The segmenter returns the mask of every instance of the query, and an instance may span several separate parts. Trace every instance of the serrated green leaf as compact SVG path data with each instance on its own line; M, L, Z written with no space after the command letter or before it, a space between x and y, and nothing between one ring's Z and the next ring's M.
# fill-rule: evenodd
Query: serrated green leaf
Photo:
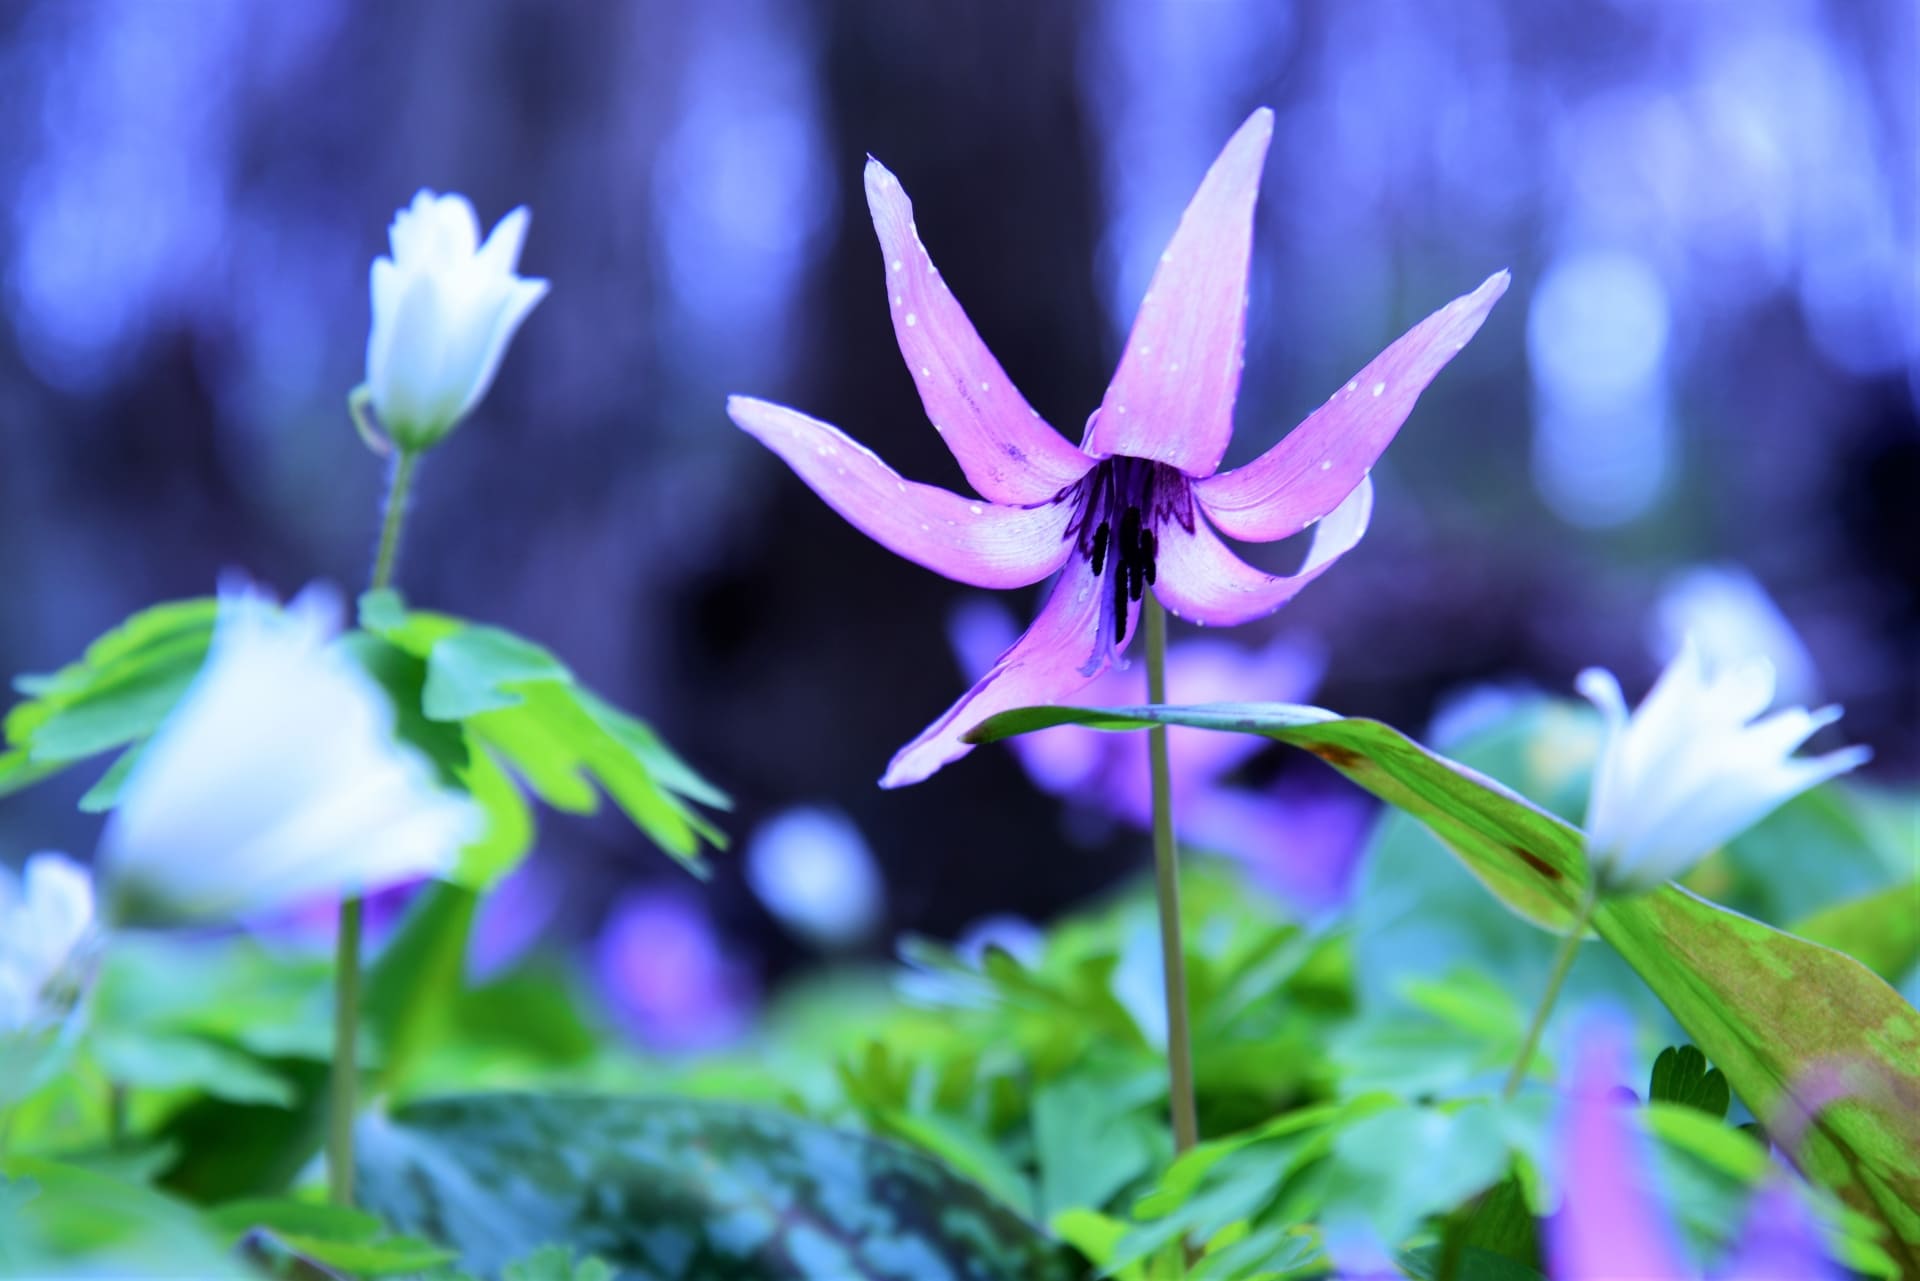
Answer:
M1881 1097L1845 1100L1822 1111L1809 1129L1801 1164L1890 1229L1905 1265L1920 1271L1920 1083L1920 1012L1853 958L1795 937L1669 886L1638 897L1604 902L1593 926L1656 993L1756 1115L1764 1119L1802 1111L1793 1091L1808 1089L1823 1065L1849 1062L1872 1070L1884 1086ZM1031 708L997 715L967 736L978 743L1066 723L1118 731L1167 724L1261 735L1311 751L1363 787L1421 820L1508 908L1548 929L1563 930L1586 887L1582 834L1499 784L1417 745L1387 725L1286 704L1221 704L1212 706L1105 709Z
M572 674L546 650L499 628L471 625L447 636L432 647L427 660L428 673L422 705L425 716L438 721L456 721L520 703L519 685L526 682L572 683Z
M834 1277L915 1279L937 1275L1043 1278L1067 1276L1062 1254L1043 1234L982 1191L918 1152L767 1109L686 1100L580 1096L490 1095L434 1101L362 1121L358 1145L360 1202L402 1230L433 1234L459 1251L463 1267L488 1275L545 1243L560 1239L637 1279Z
M462 850L455 866L446 879L479 892L488 890L515 869L534 844L535 832L532 811L518 784L500 764L493 752L483 746L472 749L462 778L467 789L486 817L482 835Z
M395 711L395 734L416 749L430 762L440 783L447 786L459 786L470 760L470 748L461 726L429 718L421 710L423 694L428 676L426 663L398 646L370 633L354 632L341 639L343 647L386 693Z

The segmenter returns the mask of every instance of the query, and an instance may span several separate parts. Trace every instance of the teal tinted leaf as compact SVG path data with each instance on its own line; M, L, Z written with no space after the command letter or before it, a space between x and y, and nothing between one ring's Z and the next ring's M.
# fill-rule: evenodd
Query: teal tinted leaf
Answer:
M296 1098L292 1087L284 1078L247 1054L218 1042L193 1035L123 1030L105 1026L95 1030L91 1047L103 1070L118 1084L146 1089L196 1089L207 1095L237 1103L290 1107Z
M636 1279L841 1277L850 1278L1065 1278L1064 1253L1035 1228L982 1191L918 1152L776 1111L683 1099L491 1095L438 1100L362 1121L358 1146L360 1202L397 1228L445 1241L459 1252L463 1266L486 1275L552 1241L561 1240Z
M1854 1064L1879 1082L1875 1094L1827 1106L1811 1126L1801 1160L1805 1168L1890 1229L1903 1264L1920 1273L1920 1055L1920 1012L1859 962L1668 886L1645 895L1603 903L1593 927L1634 968L1757 1117L1792 1123L1820 1072L1837 1063ZM1420 819L1508 908L1550 929L1564 925L1586 882L1580 831L1498 784L1418 745L1387 725L1285 704L1107 709L1037 708L1009 712L988 721L968 736L978 742L1070 722L1109 730L1172 724L1256 734L1310 750L1366 789Z
M1710 1068L1704 1056L1693 1046L1667 1047L1658 1055L1651 1071L1649 1099L1656 1102L1668 1102L1696 1108L1717 1118L1724 1118L1730 1103L1730 1092L1724 1075L1716 1068Z
M521 777L537 798L564 812L592 813L604 791L655 844L701 875L700 843L723 847L726 839L696 807L726 808L729 799L670 751L651 728L578 685L569 669L545 648L506 631L439 614L407 610L396 593L385 591L364 595L360 607L361 625L386 643L424 664L425 677L415 703L424 718L466 731L471 741ZM490 787L490 829L484 844L463 866L457 878L479 888L511 869L530 841L519 840L521 810L514 807L485 763L466 777L470 788Z
M5 1191L0 1191L0 1276L31 1278L76 1276L123 1277L138 1263L143 1276L153 1275L153 1261L165 1260L165 1276L209 1281L262 1276L229 1251L197 1210L153 1189L73 1165L27 1156L0 1157L0 1190L32 1184L38 1194L9 1202Z
M501 629L471 624L437 642L430 651L422 707L426 716L436 721L456 721L521 702L516 686L529 680L572 684L572 674L546 650Z
M137 613L89 646L82 658L53 674L18 678L14 687L27 697L8 712L4 721L5 751L0 753L0 796L15 791L81 760L146 738L162 722L196 675L210 643L217 602L209 598L163 604Z
M613 1281L613 1271L604 1261L592 1257L576 1260L572 1247L557 1244L542 1248L526 1258L508 1265L503 1272L501 1281Z
M1359 1120L1344 1128L1334 1139L1325 1208L1328 1219L1365 1219L1383 1242L1404 1241L1428 1216L1448 1212L1471 1196L1495 1185L1507 1175L1509 1148L1495 1112L1483 1103L1456 1108L1397 1106Z
M1040 1191L1043 1213L1050 1218L1073 1207L1100 1208L1120 1190L1148 1173L1159 1157L1157 1125L1142 1118L1135 1092L1083 1074L1040 1085L1034 1090L1031 1106L1034 1148L1041 1179Z
M124 750L103 775L80 799L78 808L84 813L104 813L117 806L120 793L143 751L144 744L139 744Z
M428 674L427 663L399 647L367 632L354 632L342 639L344 648L387 694L395 710L395 731L398 737L420 751L428 759L443 786L459 786L469 761L469 746L461 726L432 719L420 710Z

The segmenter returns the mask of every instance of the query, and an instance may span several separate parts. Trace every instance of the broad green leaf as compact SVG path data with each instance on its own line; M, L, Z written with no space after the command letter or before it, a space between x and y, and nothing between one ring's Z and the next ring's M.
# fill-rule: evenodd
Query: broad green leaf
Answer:
M395 734L421 752L432 764L441 784L451 786L460 784L472 753L461 726L434 719L421 712L423 693L429 678L427 664L403 649L367 632L350 633L343 642L348 652L387 694L395 710Z
M545 650L506 631L472 624L452 633L434 645L427 656L428 672L421 706L426 716L437 721L462 721L479 714L520 703L517 687L526 682L572 683L571 673Z
M1452 1260L1447 1260L1441 1246L1426 1246L1400 1254L1399 1261L1409 1276L1419 1281L1546 1281L1542 1271L1508 1256L1474 1246L1463 1247Z
M634 1278L922 1278L941 1275L1036 1278L1067 1276L1063 1253L1039 1231L982 1191L912 1150L772 1110L681 1099L509 1094L446 1099L363 1120L358 1143L360 1202L402 1230L432 1235L457 1249L466 1268L486 1275L547 1242L563 1241Z
M30 1278L69 1276L175 1278L185 1281L220 1281L264 1276L225 1248L197 1211L153 1189L68 1164L29 1156L0 1157L0 1276ZM12 1190L29 1186L34 1190L24 1198Z
M219 1042L192 1035L134 1031L105 1027L94 1030L91 1047L103 1070L118 1084L145 1089L196 1089L209 1096L237 1103L291 1107L296 1096L288 1081L247 1054Z
M1672 1103L1696 1108L1717 1119L1725 1117L1731 1099L1725 1076L1716 1068L1710 1068L1704 1055L1694 1046L1667 1047L1658 1055L1652 1068L1648 1096L1650 1101Z
M1906 1266L1920 1268L1920 1012L1858 961L1669 887L1601 905L1593 926L1652 988L1752 1111L1771 1126L1791 1125L1820 1085L1816 1074L1849 1064L1880 1083L1872 1095L1845 1099L1820 1111L1799 1154L1804 1167L1890 1229ZM1422 747L1384 724L1286 704L1223 704L1210 706L1107 709L1035 708L1003 713L968 735L980 743L1066 723L1118 730L1173 724L1260 735L1310 750L1361 786L1419 818L1511 909L1547 928L1563 928L1587 878L1580 832L1502 786Z
M1797 921L1791 931L1801 937L1850 954L1892 982L1920 965L1920 881L1908 880L1832 905Z
M1426 1217L1448 1211L1471 1196L1497 1184L1506 1176L1510 1151L1495 1110L1477 1102L1463 1107L1397 1106L1360 1119L1343 1129L1333 1140L1325 1212L1329 1220L1365 1219L1382 1241L1397 1243L1407 1238Z

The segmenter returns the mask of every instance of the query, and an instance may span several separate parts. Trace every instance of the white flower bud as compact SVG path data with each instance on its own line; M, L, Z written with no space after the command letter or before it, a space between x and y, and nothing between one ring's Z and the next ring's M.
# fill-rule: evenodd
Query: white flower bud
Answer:
M1605 736L1595 768L1586 822L1589 856L1604 891L1635 894L1683 875L1700 860L1797 794L1867 761L1870 751L1856 746L1809 759L1792 755L1815 731L1839 718L1840 708L1787 708L1756 720L1773 702L1775 682L1773 666L1762 658L1712 671L1690 639L1630 717L1617 679L1604 669L1588 669L1578 677L1578 688L1604 714Z
M383 430L403 450L413 452L435 444L473 409L491 385L507 346L520 324L548 290L548 281L515 275L529 216L525 207L516 208L499 222L484 244L478 244L479 224L473 208L463 196L420 191L408 207L398 212L390 229L391 257L376 258L371 269L372 323L368 345L365 389Z

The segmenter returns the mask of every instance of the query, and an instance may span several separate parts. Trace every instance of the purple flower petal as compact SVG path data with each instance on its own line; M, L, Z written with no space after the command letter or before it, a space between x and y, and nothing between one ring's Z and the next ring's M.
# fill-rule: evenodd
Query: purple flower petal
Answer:
M1271 614L1361 540L1370 517L1372 502L1371 482L1365 479L1319 524L1302 569L1292 576L1273 576L1247 565L1221 542L1204 520L1196 520L1191 534L1174 523L1164 527L1155 595L1178 617L1208 625L1235 625Z
M898 344L929 416L976 491L995 502L1024 504L1044 502L1085 474L1094 463L1033 411L980 338L919 239L910 201L896 178L876 160L868 159L864 188L883 254L890 312Z
M1779 1172L1769 1178L1754 1197L1738 1236L1738 1246L1713 1274L1720 1281L1841 1281L1845 1274L1829 1261L1815 1220L1789 1175Z
M1097 458L1124 455L1166 463L1194 477L1212 476L1228 446L1241 368L1254 205L1272 130L1272 111L1261 107L1238 129L1207 173L1180 222L1145 295L1113 381L1088 432L1085 449Z
M804 482L850 523L895 553L954 580L982 587L1009 588L1034 584L1059 568L1073 547L1064 534L1074 509L1070 503L1046 503L1029 509L971 500L937 487L904 480L874 454L832 426L787 408L748 397L730 397L727 407L736 424L781 456Z
M1554 1281L1619 1281L1623 1278L1684 1278L1687 1274L1667 1215L1652 1182L1651 1154L1614 1089L1624 1079L1627 1044L1623 1023L1597 1018L1582 1025L1579 1056L1560 1127L1559 1180L1565 1196L1561 1210L1547 1221L1546 1251Z
M1086 687L1105 668L1110 647L1105 637L1096 635L1104 597L1103 584L1094 578L1086 561L1077 557L1069 561L1031 627L960 700L894 757L879 784L890 789L918 782L974 749L960 736L990 716L1014 708L1057 703Z
M1420 393L1476 332L1509 283L1509 273L1502 270L1472 293L1450 302L1402 336L1268 452L1244 466L1196 482L1193 492L1218 528L1230 537L1250 541L1272 541L1296 534L1333 509L1369 471L1409 415Z

